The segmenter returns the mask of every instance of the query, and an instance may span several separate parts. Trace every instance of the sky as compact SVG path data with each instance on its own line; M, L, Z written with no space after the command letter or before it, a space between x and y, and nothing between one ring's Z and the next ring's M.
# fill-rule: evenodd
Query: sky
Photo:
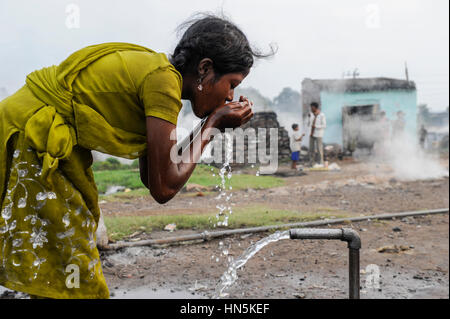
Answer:
M418 89L418 103L427 103L434 111L445 110L449 104L449 0L233 0L71 0L0 0L0 86L12 93L23 85L26 75L36 69L59 63L71 53L87 45L111 41L128 42L144 45L157 51L171 54L179 38L176 31L177 26L197 12L224 13L243 29L252 44L264 52L269 50L269 45L274 42L279 50L273 58L258 61L255 67L242 85L256 88L269 98L273 98L288 86L300 92L303 78L319 79L342 78L345 73L358 69L361 77L382 77L405 78L405 61L408 65L410 79L416 82Z

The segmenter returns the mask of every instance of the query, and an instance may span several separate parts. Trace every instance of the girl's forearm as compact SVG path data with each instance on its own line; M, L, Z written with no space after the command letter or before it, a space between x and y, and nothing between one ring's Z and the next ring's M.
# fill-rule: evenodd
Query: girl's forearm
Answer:
M160 172L154 177L160 179L156 184L158 185L163 194L161 202L166 202L173 198L187 182L192 174L205 148L212 139L202 137L209 137L216 133L214 118L210 118L205 123L201 130L201 133L194 137L188 148L186 148L180 155L172 151L169 159L169 163L167 163L165 172ZM177 147L175 141L173 147ZM172 158L172 156L176 156L176 158Z

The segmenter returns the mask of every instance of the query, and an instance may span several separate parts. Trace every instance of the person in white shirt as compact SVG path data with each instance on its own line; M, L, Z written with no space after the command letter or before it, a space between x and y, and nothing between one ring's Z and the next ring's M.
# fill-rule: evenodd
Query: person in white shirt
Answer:
M310 165L313 166L315 162L317 152L319 155L319 164L324 166L324 159L323 138L326 127L327 127L325 114L321 112L319 104L314 101L311 105L311 113L309 114L308 125L310 129L310 145L309 149Z
M291 168L297 170L297 163L300 159L301 145L302 140L305 135L300 133L299 126L298 124L293 124L292 127L293 131L294 131L291 137L290 144L291 151L292 153L291 157L292 161L292 165Z

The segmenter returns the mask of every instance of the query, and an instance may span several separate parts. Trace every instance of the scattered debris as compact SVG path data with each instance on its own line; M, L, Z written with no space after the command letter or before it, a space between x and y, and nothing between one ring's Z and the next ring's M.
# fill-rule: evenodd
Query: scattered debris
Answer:
M393 245L391 246L384 246L377 249L377 252L382 253L398 253L408 251L412 249L408 246L400 245L401 246Z
M118 186L112 185L114 186L108 186L108 187L104 195L111 195L120 192L124 192L126 188L123 186Z
M212 188L207 187L202 185L197 184L193 184L189 183L190 184L186 184L182 189L182 192L187 193L198 193L212 191Z
M280 278L286 277L289 275L285 274L269 274L273 277Z
M341 169L341 168L337 163L333 163L329 165L328 168L331 171L340 171Z
M194 285L195 286L188 289L191 292L205 291L209 288L206 285L198 284L197 280Z
M175 231L177 226L175 225L177 224L169 224L165 226L164 230L166 231L173 232Z

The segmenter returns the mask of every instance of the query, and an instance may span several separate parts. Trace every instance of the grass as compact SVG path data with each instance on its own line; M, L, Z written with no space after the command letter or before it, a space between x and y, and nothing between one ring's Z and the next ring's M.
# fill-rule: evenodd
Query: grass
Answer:
M137 190L143 187L138 170L126 169L128 170L94 171L94 174L98 189L100 193L105 193L109 186L123 186L132 190ZM251 188L257 189L261 189L277 187L284 185L283 179L270 176L257 176L246 174L235 174L231 179L226 182L227 187L231 186L235 190ZM210 167L206 165L198 165L188 182L188 183L197 184L208 187L214 187L220 183L220 179L217 168ZM136 196L144 196L142 191L138 191ZM130 196L136 193L128 192L125 196ZM146 190L144 195L149 194Z
M138 170L125 169L127 170L112 170L94 171L94 175L98 190L101 193L105 193L109 186L124 186L125 188L136 189L143 187L139 174Z
M197 229L201 230L212 229L215 218L215 213L213 214L197 215L143 216L105 217L105 221L110 238L114 240L121 240L130 235L138 231L150 232L163 230L166 225L173 223L177 225L177 229ZM255 227L273 225L280 225L288 223L312 221L333 216L337 218L342 218L347 216L321 212L313 213L304 213L292 211L278 210L274 210L256 206L249 206L251 207L236 208L233 214L230 216L228 229L251 227Z
M108 195L101 195L99 196L100 200L105 200L109 202L122 202L131 200L140 197L149 196L149 190L146 188L137 188L139 189L135 189L128 192L119 192L114 194Z

